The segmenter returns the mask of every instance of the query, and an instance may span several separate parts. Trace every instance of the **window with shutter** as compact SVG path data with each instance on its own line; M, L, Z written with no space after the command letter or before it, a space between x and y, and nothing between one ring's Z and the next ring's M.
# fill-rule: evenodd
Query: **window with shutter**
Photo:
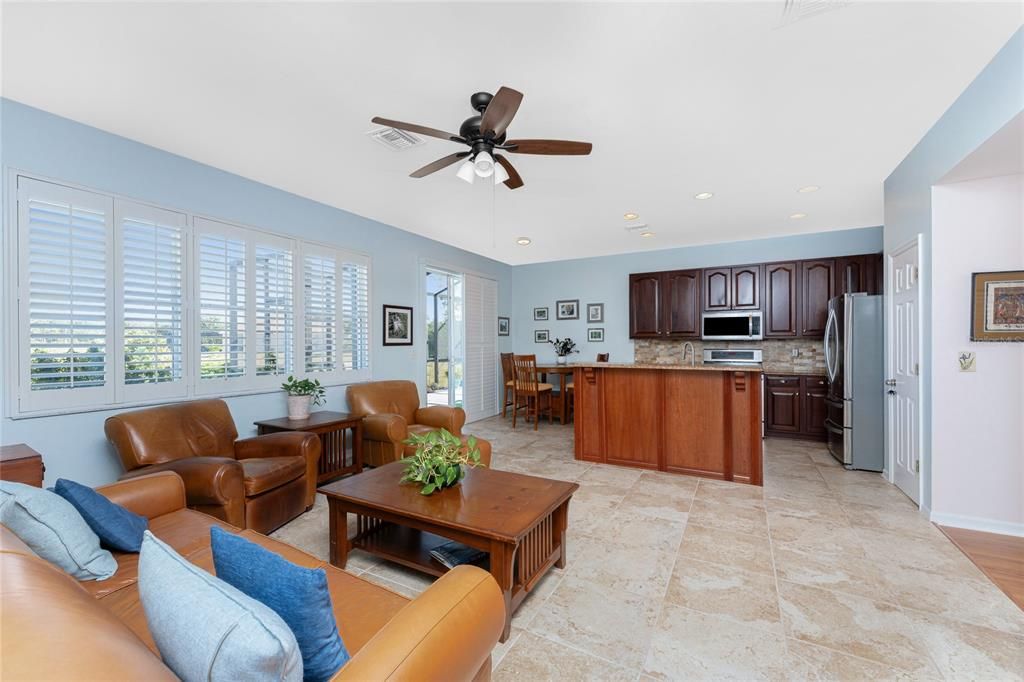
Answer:
M182 396L186 394L184 360L184 253L187 219L185 214L119 200L116 205L121 269L120 293L121 335L123 346L123 378L125 399L144 399L160 397Z
M197 218L195 222L197 249L196 269L197 273L199 360L199 375L203 391L224 390L210 384L220 380L244 380L246 369L246 335L247 331L246 284L246 240L242 231L227 225Z
M322 381L353 381L369 379L370 325L369 296L369 261L364 257L338 250L307 244L303 244L303 288L304 364L306 373L316 373Z
M254 339L256 375L262 377L275 377L286 376L294 372L294 311L293 252L290 244L274 245L256 242L254 256Z
M338 351L337 260L331 256L308 252L304 257L303 287L304 293L305 372L330 373L338 369Z
M21 335L21 382L20 409L60 408L112 401L114 383L111 376L111 341L108 328L112 285L108 272L112 242L113 202L109 197L53 184L18 177L18 197L20 268L19 330Z
M369 368L369 327L370 323L369 306L369 269L366 261L350 258L342 262L342 304L343 336L342 358L343 368L349 371L365 370Z

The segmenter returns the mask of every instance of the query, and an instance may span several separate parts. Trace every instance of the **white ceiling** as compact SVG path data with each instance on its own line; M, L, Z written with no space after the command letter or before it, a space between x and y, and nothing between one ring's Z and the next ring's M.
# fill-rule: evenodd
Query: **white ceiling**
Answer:
M566 4L352 4L3 4L3 92L5 96L335 206L512 264L882 224L882 181L1022 23L1020 3L842 3L842 8L781 26L782 0L756 3ZM502 85L526 94L509 136L576 139L594 142L591 157L514 156L526 186L516 191L464 183L454 177L455 166L419 181L407 173L461 147L438 139L403 153L387 149L365 137L374 114L454 131L471 112L468 95ZM657 235L647 240L623 230L626 211L636 211ZM797 187L820 184L816 194L797 194ZM520 234L534 239L528 248L513 243ZM691 198L701 190L716 194L706 202Z

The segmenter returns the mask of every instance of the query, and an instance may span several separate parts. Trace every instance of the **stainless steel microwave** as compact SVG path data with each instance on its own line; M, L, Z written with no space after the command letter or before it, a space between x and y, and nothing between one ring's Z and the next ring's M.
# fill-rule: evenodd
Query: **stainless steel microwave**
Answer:
M701 338L707 340L763 340L762 315L760 311L725 311L727 312L704 313L702 317L702 331Z

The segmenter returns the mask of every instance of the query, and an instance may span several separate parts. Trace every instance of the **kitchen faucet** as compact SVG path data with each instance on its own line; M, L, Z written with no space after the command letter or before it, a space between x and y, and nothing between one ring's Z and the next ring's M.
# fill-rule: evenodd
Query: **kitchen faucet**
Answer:
M695 350L693 344L688 341L684 343L682 353L682 360L683 364L685 364L687 352L687 349L689 349L691 362L691 366L695 366Z

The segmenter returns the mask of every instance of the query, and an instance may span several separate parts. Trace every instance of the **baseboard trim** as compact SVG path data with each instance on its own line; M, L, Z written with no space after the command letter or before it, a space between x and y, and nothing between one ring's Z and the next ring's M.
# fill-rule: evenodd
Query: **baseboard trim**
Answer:
M931 512L929 520L938 525L1019 537L1024 537L1024 523L1016 523L961 515Z

